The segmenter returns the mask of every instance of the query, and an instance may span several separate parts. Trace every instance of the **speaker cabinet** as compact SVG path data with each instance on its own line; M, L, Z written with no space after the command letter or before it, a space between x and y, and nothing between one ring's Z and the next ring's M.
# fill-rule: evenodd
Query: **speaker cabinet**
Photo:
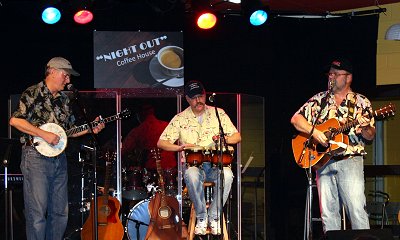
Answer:
M327 239L330 240L394 240L391 229L369 229L367 230L341 230L327 231Z

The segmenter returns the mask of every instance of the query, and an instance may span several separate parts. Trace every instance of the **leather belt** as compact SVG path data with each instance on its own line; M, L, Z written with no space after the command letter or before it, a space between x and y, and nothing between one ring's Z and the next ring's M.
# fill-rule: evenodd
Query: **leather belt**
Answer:
M34 147L35 145L31 139L29 138L25 138L25 143L22 145L26 146L30 146Z

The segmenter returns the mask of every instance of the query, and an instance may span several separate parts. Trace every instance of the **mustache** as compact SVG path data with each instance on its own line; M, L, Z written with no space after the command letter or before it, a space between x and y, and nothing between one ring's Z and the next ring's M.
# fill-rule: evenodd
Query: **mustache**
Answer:
M204 103L200 102L199 102L196 104L196 108L197 106L201 106L206 105Z

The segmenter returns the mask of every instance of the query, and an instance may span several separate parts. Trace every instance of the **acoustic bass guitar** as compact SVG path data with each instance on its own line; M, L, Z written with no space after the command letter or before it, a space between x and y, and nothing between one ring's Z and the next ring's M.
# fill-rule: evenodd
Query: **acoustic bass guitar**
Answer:
M349 142L348 136L344 132L359 124L357 119L348 122L342 125L335 119L330 119L322 124L316 126L315 128L323 132L329 141L327 147L325 147L313 139L308 143L308 134L304 133L299 133L296 137L292 139L292 146L295 162L302 168L309 168L310 164L315 171L325 165L334 155L345 150ZM390 103L390 104L367 115L371 118L373 117L377 120L381 120L394 115L396 110L394 104Z
M98 240L121 240L124 235L124 229L121 221L118 216L120 208L120 203L118 199L109 195L109 189L112 169L113 163L116 158L116 152L107 152L104 156L106 163L106 172L105 177L104 192L102 196L97 197L98 201L97 200L98 218L97 224ZM94 218L94 203L92 199L90 207L90 212L89 216L83 226L81 233L81 240L92 240L94 235L94 230L93 226Z

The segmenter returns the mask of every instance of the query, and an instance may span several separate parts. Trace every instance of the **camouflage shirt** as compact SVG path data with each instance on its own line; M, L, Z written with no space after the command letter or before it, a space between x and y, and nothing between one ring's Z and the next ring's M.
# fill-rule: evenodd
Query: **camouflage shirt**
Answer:
M64 129L67 130L73 127L75 122L75 118L69 105L70 100L66 94L60 91L54 98L44 81L39 83L28 88L22 93L17 110L12 115L12 117L25 119L33 125L38 127L46 123L56 123ZM30 136L24 133L21 135L21 143L25 143L25 139Z
M306 102L298 111L298 113L305 117L310 124L316 123L317 125L322 124L328 120L333 118L338 120L342 124L356 119L362 115L360 114L372 113L371 103L366 97L360 94L352 92L348 93L346 97L337 107L333 94L325 98L327 91L321 92L315 95ZM364 148L366 141L362 136L361 133L355 132L358 126L357 124L344 132L349 136L349 145L343 154L345 155L350 154L366 154ZM354 110L352 116L349 116L349 107L354 106ZM325 105L318 120L316 119L322 105ZM374 126L374 118L371 118L370 126ZM352 105L348 103L352 101ZM323 103L327 100L326 104Z

